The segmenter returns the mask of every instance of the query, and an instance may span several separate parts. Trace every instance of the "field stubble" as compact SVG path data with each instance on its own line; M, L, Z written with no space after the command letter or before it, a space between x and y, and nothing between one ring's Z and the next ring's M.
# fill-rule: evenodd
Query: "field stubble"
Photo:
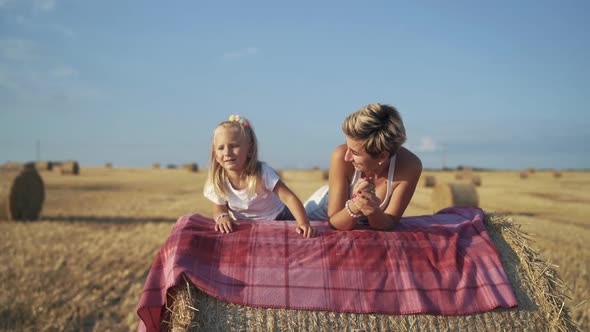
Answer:
M41 221L30 223L0 223L0 330L125 331L136 329L138 322L135 310L143 284L156 253L167 237L175 220L182 215L196 212L210 217L210 205L201 195L206 172L191 173L181 169L82 168L80 176L63 176L55 172L41 172L45 182L46 196ZM571 299L567 304L572 310L572 318L585 330L590 330L590 304L584 301L590 296L588 272L590 263L590 231L587 218L590 214L590 172L564 172L558 180L549 172L538 172L520 180L518 172L481 172L482 186L477 189L483 210L508 213L530 233L544 258L555 265L559 275L571 289ZM431 214L431 188L418 187L414 197L405 216ZM286 177L285 182L304 200L326 181L315 177L307 181L298 178L291 180ZM437 182L454 181L454 174L450 172L424 172L436 177Z

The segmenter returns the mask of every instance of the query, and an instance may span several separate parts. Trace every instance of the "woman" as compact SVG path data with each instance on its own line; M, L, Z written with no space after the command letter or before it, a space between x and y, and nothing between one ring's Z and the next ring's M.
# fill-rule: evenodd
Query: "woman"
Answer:
M409 150L401 146L406 141L406 133L400 114L393 106L380 104L370 104L351 114L346 118L342 126L347 143L336 147L331 156L329 174L329 184L319 189L305 204L306 211L311 220L328 220L333 227L339 230L352 230L360 224L368 224L371 228L379 230L389 230L398 224L413 195L422 170L421 160Z

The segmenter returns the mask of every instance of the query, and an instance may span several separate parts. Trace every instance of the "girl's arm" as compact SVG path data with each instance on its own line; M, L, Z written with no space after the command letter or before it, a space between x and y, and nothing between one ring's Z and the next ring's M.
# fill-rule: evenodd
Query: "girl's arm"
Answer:
M213 218L215 222L215 230L224 233L229 233L233 231L233 223L235 222L230 216L227 204L223 205L213 204Z
M273 189L273 191L279 198L289 209L295 218L298 224L297 228L297 232L301 234L305 237L311 237L315 236L315 230L310 224L308 217L301 201L284 183L282 180L279 180Z
M358 218L350 214L359 215L361 210L353 204L349 204L349 209L347 210L345 205L349 198L349 187L352 176L354 173L354 169L351 163L345 161L344 158L347 148L346 143L337 147L333 152L331 156L329 172L329 201L328 210L329 222L331 226L339 230L351 230L356 226Z

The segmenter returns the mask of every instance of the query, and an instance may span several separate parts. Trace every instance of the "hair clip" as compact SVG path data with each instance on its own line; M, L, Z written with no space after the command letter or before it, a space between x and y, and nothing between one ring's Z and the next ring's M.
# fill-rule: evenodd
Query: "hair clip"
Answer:
M240 114L233 115L233 114L229 116L229 121L235 121L239 123L245 127L247 127L250 125L248 120L244 117L239 115Z

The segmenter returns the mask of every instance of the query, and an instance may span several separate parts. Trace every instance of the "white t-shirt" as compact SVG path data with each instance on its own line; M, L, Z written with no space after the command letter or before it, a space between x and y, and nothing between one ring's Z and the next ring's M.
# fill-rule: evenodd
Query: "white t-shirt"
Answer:
M212 184L208 183L205 185L204 196L214 203L220 205L228 204L229 209L235 219L240 220L274 220L284 210L285 205L273 191L276 184L280 179L277 173L269 166L265 163L261 162L261 171L263 185L259 192L253 195L249 194L247 189L235 190L227 178L225 181L225 191L227 196L227 200L218 196L214 189Z

